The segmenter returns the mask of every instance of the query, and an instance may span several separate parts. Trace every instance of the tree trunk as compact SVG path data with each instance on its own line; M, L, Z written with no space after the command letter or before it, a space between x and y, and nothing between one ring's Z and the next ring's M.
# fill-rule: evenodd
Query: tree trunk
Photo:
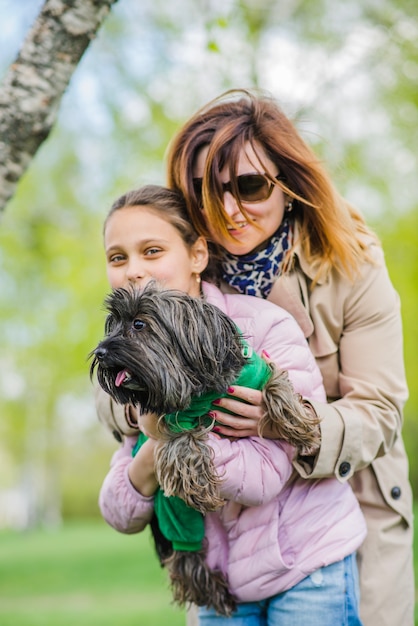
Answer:
M42 143L48 136L56 120L61 99L75 69L87 47L109 12L111 6L118 0L46 0L15 61L10 67L0 87L0 211L4 208L7 202L14 194L18 181L28 167L33 157Z

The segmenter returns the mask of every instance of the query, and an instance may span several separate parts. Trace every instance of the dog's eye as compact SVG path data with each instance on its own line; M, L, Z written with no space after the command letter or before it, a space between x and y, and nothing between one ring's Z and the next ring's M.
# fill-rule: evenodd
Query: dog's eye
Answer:
M143 329L146 325L143 321L139 319L135 319L132 325L135 330L139 331Z

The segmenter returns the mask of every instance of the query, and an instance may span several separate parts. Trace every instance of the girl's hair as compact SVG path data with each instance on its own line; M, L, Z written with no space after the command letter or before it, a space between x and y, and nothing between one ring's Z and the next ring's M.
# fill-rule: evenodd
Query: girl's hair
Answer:
M180 192L157 185L146 185L138 189L132 190L124 194L114 201L104 223L104 230L111 215L121 208L137 206L146 206L175 227L179 232L186 246L190 247L195 243L199 236L189 219L184 199Z
M299 225L300 244L307 259L316 269L315 281L326 276L333 267L353 278L364 260L372 260L368 252L370 238L377 242L377 238L367 226L362 215L337 193L328 174L309 146L305 143L292 123L270 96L256 94L246 90L230 90L201 109L188 121L173 139L168 152L168 187L181 191L185 198L188 212L196 230L205 237L211 237L193 185L193 171L200 149L208 147L202 186L205 214L213 230L231 238L227 228L231 221L224 209L222 187L218 172L227 167L233 185L239 157L249 142L259 156L258 146L276 166L278 171L271 171L262 163L265 175L293 199L293 214ZM238 200L242 213L251 221L244 208ZM279 172L280 179L275 178Z

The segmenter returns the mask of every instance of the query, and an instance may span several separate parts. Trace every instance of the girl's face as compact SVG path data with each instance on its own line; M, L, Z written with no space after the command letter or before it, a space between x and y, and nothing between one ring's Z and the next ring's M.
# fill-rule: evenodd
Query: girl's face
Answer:
M161 217L148 206L129 206L116 210L108 219L105 227L104 238L108 280L112 288L135 286L142 288L151 280L155 279L165 288L181 290L193 296L200 296L200 289L197 277L206 267L208 260L208 253L205 239L201 236L190 249L185 243L176 227Z
M227 214L234 222L235 226L228 229L236 240L229 240L212 229L210 223L206 222L211 234L211 238L229 252L235 255L244 255L256 250L264 244L278 229L283 219L285 208L285 196L279 186L275 185L272 193L269 198L264 201L254 203L246 202L242 203L249 216L258 226L257 228L246 220L239 207L234 196L227 190L224 195L224 207ZM267 156L264 150L259 146L255 149L248 142L239 157L237 165L236 176L258 173L266 173L261 161L274 177L279 173L277 167ZM193 178L202 178L209 147L205 146L198 154L193 173ZM219 174L220 183L226 183L230 180L228 168L224 168Z

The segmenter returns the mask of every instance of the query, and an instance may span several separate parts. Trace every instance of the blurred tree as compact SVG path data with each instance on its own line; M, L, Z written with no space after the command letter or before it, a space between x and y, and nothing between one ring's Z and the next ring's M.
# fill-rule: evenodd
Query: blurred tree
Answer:
M0 211L12 195L17 183L41 144L47 137L56 119L60 100L81 57L109 11L110 6L117 0L46 0L40 13L24 42L18 57L11 66L0 88Z

